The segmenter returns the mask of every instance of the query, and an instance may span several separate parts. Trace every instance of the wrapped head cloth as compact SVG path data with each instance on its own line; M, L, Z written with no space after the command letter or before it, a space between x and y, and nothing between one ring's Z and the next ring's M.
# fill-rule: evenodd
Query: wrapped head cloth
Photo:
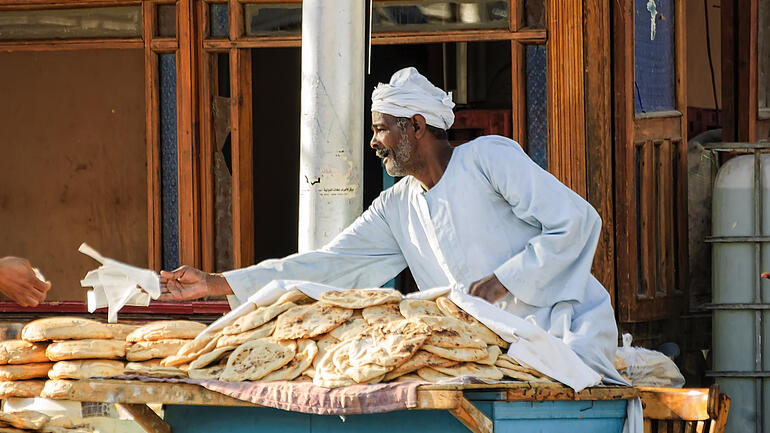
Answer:
M422 115L425 119L427 124L443 130L449 129L454 121L454 114L452 109L455 105L452 101L451 92L448 94L431 83L413 67L407 67L394 73L389 83L380 83L372 93L372 106L371 111L387 114L397 117L403 117L410 118L416 114Z

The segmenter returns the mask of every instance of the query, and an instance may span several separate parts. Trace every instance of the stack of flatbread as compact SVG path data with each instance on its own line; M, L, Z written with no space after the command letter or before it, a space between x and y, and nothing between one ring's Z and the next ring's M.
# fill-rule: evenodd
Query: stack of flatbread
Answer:
M0 412L0 432L5 433L27 433L31 432L52 433L92 433L96 430L91 425L77 422L67 416L59 415L51 417L42 413L30 410L25 410L14 412Z
M177 353L179 349L198 335L207 326L199 322L184 320L168 320L166 321L154 321L136 329L126 337L127 344L125 357L128 362L125 369L126 374L138 374L156 377L187 377L185 371L177 367L169 367L159 365L162 359Z
M124 364L121 359L125 356L125 340L120 338L126 331L125 327L104 324L93 320L74 317L56 317L37 320L27 324L21 331L21 337L25 342L45 345L45 355L48 361L36 364L40 370L35 377L47 376L53 379L82 379L111 376L123 373ZM42 373L46 365L49 369Z
M261 307L240 317L220 331L191 341L181 347L177 353L164 359L160 365L185 369L190 378L239 381L311 380L317 385L332 388L361 383L374 383L385 381L421 380L434 382L461 376L471 376L490 381L506 378L525 381L551 381L547 377L503 354L508 343L445 297L433 301L405 299L395 290L374 290L360 289L325 292L317 302L295 289L287 293L271 305Z

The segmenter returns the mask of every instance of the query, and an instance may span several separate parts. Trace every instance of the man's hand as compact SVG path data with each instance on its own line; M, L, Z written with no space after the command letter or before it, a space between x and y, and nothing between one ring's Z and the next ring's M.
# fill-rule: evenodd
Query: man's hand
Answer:
M189 266L183 266L173 271L161 271L160 278L162 295L158 300L165 301L176 301L196 299L208 296L213 296L233 294L232 290L223 276L216 274L210 274Z
M472 283L470 286L469 294L479 297L486 300L491 303L493 303L500 299L510 292L506 289L494 274L490 274L490 275Z
M23 307L34 307L44 300L48 291L51 287L51 283L42 281L36 276L32 266L28 260L21 258L11 257L0 258L0 291L5 295Z

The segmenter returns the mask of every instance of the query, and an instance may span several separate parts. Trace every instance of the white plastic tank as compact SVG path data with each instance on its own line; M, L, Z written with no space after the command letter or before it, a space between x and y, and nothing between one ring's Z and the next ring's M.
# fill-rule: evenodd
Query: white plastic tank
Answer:
M770 311L762 305L770 300L770 280L758 280L761 272L770 271L770 244L758 241L758 237L770 235L770 155L761 155L760 162L759 210L755 209L755 155L745 155L732 158L718 170L713 189L712 239L713 349L713 374L722 391L732 398L727 427L729 433L770 432L770 345L765 339L770 335ZM759 221L755 221L758 210Z

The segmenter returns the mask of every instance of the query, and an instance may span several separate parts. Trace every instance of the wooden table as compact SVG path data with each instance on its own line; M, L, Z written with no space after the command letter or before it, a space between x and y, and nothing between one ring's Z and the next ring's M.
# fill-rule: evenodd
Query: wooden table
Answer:
M517 403L534 406L551 405L561 402L574 404L582 401L579 418L591 418L586 412L594 407L595 403L626 403L620 401L639 397L638 389L630 387L600 387L590 388L577 393L563 385L551 383L509 383L490 385L475 384L471 385L423 385L418 388L418 406L412 410L392 413L434 410L447 411L474 433L493 432L496 425L508 425L489 418L497 406L497 412L508 410ZM259 408L260 406L224 395L193 384L104 379L75 381L63 380L52 380L48 382L41 396L53 399L116 403L127 409L144 429L152 433L171 432L171 426L145 405L152 403L167 405L167 416L170 408L180 406L200 406L201 410L187 411L184 416L188 418L213 407L246 407ZM557 406L542 407L550 417L560 410ZM286 416L295 413L270 409ZM384 425L382 431L395 431ZM572 433L576 433L583 430L571 428ZM476 406L483 403L483 411ZM354 415L358 417L367 417L372 415ZM378 428L369 428L374 433Z

